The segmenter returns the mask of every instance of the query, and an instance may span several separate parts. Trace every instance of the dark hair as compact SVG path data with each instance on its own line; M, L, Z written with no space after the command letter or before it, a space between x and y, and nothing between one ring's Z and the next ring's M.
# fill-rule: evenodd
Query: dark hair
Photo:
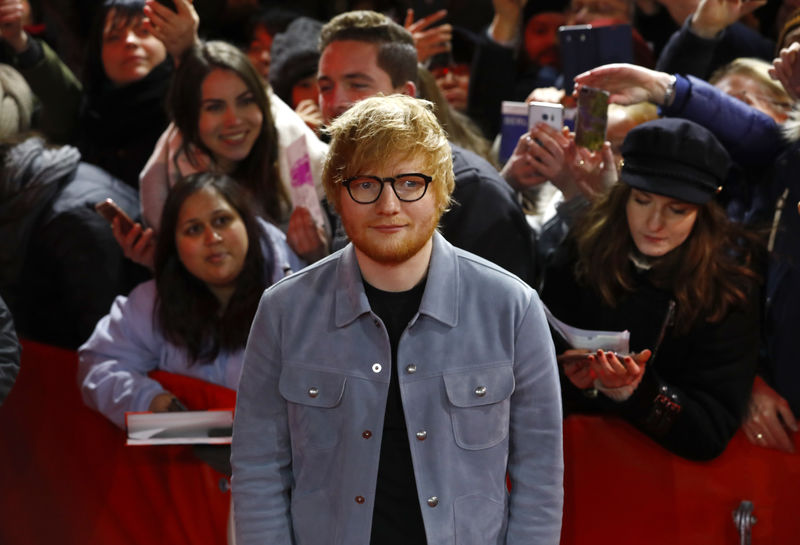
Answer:
M157 238L155 257L155 278L157 290L157 300L154 317L165 338L177 346L185 347L194 361L212 361L221 350L236 350L244 347L261 295L270 282L266 272L267 260L261 250L261 231L250 205L249 195L236 181L225 175L205 172L188 176L180 180L171 188L162 211L160 231ZM204 188L212 188L235 209L243 221L249 241L243 268L236 280L236 288L224 311L220 314L220 303L204 283L188 271L178 256L175 236L180 209L187 198Z
M678 247L668 254L655 260L650 277L658 287L671 291L676 302L676 332L685 333L700 319L710 322L721 321L733 307L744 305L758 277L753 268L754 262L759 255L760 242L755 235L730 222L721 206L713 200L699 206L696 219L689 237ZM627 220L626 206L632 187L620 181L592 205L573 230L578 252L576 272L580 281L594 288L604 301L612 307L636 287L630 257L635 251Z
M389 75L393 87L397 88L409 81L417 84L417 53L413 38L410 32L381 13L365 10L357 10L343 13L335 17L323 26L320 34L319 47L320 54L331 42L349 40L371 43L378 46L377 65Z
M252 93L263 117L261 131L248 156L239 163L235 171L229 174L251 192L262 212L275 223L280 223L289 210L289 199L283 186L277 169L278 153L278 138L264 84L262 79L245 54L236 47L221 41L210 41L196 46L186 53L174 75L167 99L169 113L183 137L183 151L191 162L193 156L190 147L195 146L210 156L211 152L200 139L198 127L202 98L202 82L215 69L227 70L239 76Z
M138 19L144 17L143 9L145 4L145 0L104 0L101 7L96 11L89 34L86 47L86 54L83 68L82 79L86 93L91 95L99 92L108 80L102 60L103 38L106 19L109 13L113 10L113 22L124 26L128 26Z
M479 129L469 117L454 109L443 95L430 71L421 65L418 65L418 76L417 97L431 101L434 105L434 112L442 127L447 134L450 141L481 156L489 162L499 170L496 157L492 150L491 144L482 134Z

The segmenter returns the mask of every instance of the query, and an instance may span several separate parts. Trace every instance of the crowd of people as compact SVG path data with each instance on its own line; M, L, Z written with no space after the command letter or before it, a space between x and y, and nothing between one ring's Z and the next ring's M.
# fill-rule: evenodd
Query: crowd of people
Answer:
M321 511L338 518L342 542L435 543L461 531L479 544L536 530L543 540L557 539L560 526L561 414L604 413L624 419L670 452L696 461L718 457L739 428L756 446L794 452L800 412L800 365L791 341L800 321L800 114L800 9L788 1L484 0L468 11L451 2L254 2L246 9L233 2L105 0L58 14L26 0L0 0L0 403L8 395L19 367L19 337L79 350L79 385L84 401L121 428L127 411L171 411L185 407L147 374L155 368L198 378L239 390L232 462L237 532L242 543L286 536ZM576 141L574 128L535 123L516 140L508 160L499 158L503 101L550 102L574 110L574 98L584 87L606 92L609 103L605 141L593 151ZM559 25L630 28L631 58L565 77ZM110 197L121 210L110 222L95 212L95 204ZM461 482L479 467L494 472L483 487ZM441 466L427 448L449 453L450 467ZM356 497L343 508L331 487ZM511 500L504 496L506 469L511 480ZM357 514L361 504L375 511L372 518ZM343 482L322 484L338 470ZM318 523L334 532L333 518ZM374 435L375 449L361 446Z

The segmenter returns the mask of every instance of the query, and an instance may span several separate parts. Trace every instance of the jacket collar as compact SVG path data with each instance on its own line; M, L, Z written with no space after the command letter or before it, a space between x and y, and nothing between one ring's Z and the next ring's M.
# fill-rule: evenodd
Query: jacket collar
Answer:
M419 311L451 327L456 326L458 319L458 311L459 275L456 250L436 231L433 237L433 247L426 285ZM363 283L354 248L351 242L343 249L337 264L335 278L335 327L344 327L363 314L370 312L370 307L363 287Z

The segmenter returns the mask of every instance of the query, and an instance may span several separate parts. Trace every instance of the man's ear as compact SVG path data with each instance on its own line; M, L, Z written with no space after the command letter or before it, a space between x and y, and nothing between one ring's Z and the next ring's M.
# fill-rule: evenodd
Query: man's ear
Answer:
M415 83L411 81L406 81L397 91L401 93L413 97L417 97L416 91L416 87Z

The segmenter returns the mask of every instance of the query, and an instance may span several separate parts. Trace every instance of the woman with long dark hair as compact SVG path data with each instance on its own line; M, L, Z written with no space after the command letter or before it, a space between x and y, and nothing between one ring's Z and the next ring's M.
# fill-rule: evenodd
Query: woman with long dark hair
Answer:
M624 417L668 449L690 459L710 459L720 454L741 423L755 372L759 338L758 281L752 265L758 253L753 236L734 226L713 198L725 178L731 159L710 132L689 121L663 118L632 128L621 148L624 160L619 183L591 206L545 272L542 297L554 317L574 327L596 331L629 332L629 354L580 350L556 339L563 368L562 390L567 411L607 412Z
M118 296L107 316L101 319L91 337L80 349L79 381L84 400L119 426L124 426L125 411L165 411L175 397L146 375L156 368L197 377L235 389L238 383L244 349L250 326L263 290L299 264L277 228L255 216L250 207L250 196L239 183L224 175L202 173L177 181L165 202L155 256L155 278L138 286L126 297Z
M213 41L198 44L184 55L173 79L168 98L168 107L174 123L163 134L141 175L140 190L143 219L157 233L161 210L170 188L180 178L196 172L208 171L228 174L251 194L257 214L277 225L290 227L290 216L302 214L297 207L293 214L289 188L301 178L309 183L317 178L327 146L318 147L319 141L298 116L288 111L293 120L288 124L283 109L289 108L269 91L245 54L226 42ZM150 259L145 248L150 237L137 226L127 237L117 236L127 254L137 262L148 263ZM285 138L306 138L307 161L291 164ZM292 246L305 257L311 257L293 238L289 228ZM274 116L276 112L284 121L279 123ZM320 229L325 226L309 224Z

